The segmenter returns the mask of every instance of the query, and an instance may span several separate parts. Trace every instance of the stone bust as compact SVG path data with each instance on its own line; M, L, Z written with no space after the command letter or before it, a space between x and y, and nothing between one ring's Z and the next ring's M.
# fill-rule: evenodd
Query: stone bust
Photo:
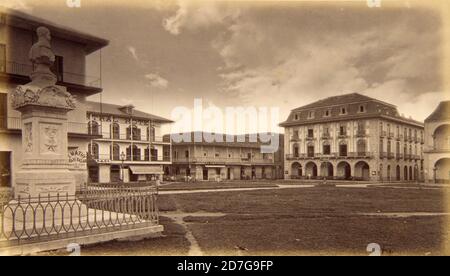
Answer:
M36 32L38 37L38 41L32 46L29 53L29 57L33 64L45 64L51 66L55 60L55 56L51 48L50 42L51 38L50 32L46 27L42 27L42 26L37 28Z

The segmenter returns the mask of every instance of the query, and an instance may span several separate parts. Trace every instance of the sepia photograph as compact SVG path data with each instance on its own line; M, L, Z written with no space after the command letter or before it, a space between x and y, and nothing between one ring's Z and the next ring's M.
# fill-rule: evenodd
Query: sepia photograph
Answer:
M0 256L170 256L169 270L198 272L241 271L275 272L280 256L444 256L450 254L450 2L444 0L422 1L392 0L309 1L241 0L0 0Z

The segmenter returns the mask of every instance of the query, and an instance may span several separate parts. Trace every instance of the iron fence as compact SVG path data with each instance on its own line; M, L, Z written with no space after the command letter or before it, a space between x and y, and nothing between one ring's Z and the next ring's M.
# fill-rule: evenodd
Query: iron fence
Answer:
M159 218L157 204L157 191L155 187L121 187L117 186L103 187L93 187L89 186L71 196L67 194L50 194L46 196L32 197L20 197L8 202L0 202L0 247L25 242L38 242L76 236L82 236L97 233L111 232L159 224Z

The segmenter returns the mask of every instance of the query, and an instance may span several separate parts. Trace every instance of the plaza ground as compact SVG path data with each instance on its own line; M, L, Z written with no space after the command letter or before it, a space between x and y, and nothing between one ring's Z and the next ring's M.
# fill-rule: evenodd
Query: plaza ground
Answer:
M267 189L244 191L228 191L200 193L194 190L190 193L182 194L161 194L158 199L162 217L161 222L165 227L164 237L133 242L111 242L82 248L81 253L87 255L217 255L336 255L346 254L357 255L368 255L367 244L376 243L380 245L384 255L444 255L450 245L448 241L449 234L448 219L450 215L447 209L446 199L450 189L443 187L426 187L415 185L398 184L393 186L346 187L297 187L278 189Z

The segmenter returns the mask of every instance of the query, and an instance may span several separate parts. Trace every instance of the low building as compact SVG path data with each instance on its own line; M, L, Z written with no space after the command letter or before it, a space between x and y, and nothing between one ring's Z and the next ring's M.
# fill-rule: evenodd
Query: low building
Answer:
M283 145L279 146L277 151L269 153L263 153L260 148L266 144L251 139L249 135L236 136L232 135L214 134L215 139L212 141L205 139L205 133L199 132L193 132L186 135L191 139L188 141L175 141L172 136L172 165L170 169L170 174L177 179L189 179L201 181L232 180L271 179L283 178L283 164L282 159L283 153ZM283 140L281 135L279 141ZM273 137L279 134L272 134Z
M424 150L425 172L426 182L445 183L450 183L450 101L445 101L440 103L433 113L425 120L425 146Z
M111 104L94 102L86 102L87 112L86 120L90 134L98 136L89 143L88 148L88 159L89 181L94 183L127 182L143 181L161 179L164 173L163 166L171 165L171 146L170 139L163 139L161 132L161 125L173 122L170 120L137 110L131 105L127 105L123 106Z
M15 172L19 169L22 159L22 129L21 114L12 108L10 95L18 85L22 85L30 82L29 76L33 68L28 54L31 47L37 40L36 29L40 26L48 27L52 36L52 48L56 56L52 71L57 77L57 85L64 86L77 100L76 109L68 113L68 142L70 170L75 174L78 186L87 182L86 152L88 144L92 137L88 130L88 126L85 119L87 110L85 103L87 97L102 92L101 81L100 77L86 76L86 57L109 45L107 40L52 23L48 21L16 11L12 11L0 8L0 159L1 181L0 185L8 189L15 188Z
M280 124L285 130L285 179L291 179L322 178L349 180L394 181L417 181L422 178L423 166L423 159L424 129L422 123L400 115L396 106L379 100L355 93L326 98L292 110L286 121Z

